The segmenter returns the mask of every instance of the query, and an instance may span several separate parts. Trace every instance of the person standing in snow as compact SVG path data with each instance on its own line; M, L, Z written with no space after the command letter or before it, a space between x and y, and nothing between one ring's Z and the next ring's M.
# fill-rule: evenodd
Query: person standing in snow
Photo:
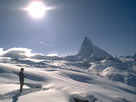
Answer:
M24 77L25 77L23 72L24 70L24 68L21 68L19 74L20 87L20 92L21 94L24 83Z

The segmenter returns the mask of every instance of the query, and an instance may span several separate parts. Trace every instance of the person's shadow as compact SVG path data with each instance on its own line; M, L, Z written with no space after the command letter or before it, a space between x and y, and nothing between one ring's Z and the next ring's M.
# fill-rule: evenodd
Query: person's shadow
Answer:
M20 93L19 93L12 97L13 101L11 102L17 102L18 100L19 95L20 97Z

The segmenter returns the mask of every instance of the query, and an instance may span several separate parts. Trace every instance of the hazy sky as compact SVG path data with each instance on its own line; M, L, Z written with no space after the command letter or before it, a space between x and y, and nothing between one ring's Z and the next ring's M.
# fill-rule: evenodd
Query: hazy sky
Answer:
M77 53L80 47L85 36L91 39L94 44L95 45L113 55L133 55L135 52L135 46L136 46L135 42L136 38L135 31L136 24L135 17L136 19L135 10L135 0L41 0L49 7L54 7L54 9L47 11L45 17L41 19L32 19L27 13L20 8L26 7L31 0L0 0L0 48L4 48L4 50L15 47L23 47L27 48L32 49L33 52L46 54L53 53L58 53L59 55L72 54Z

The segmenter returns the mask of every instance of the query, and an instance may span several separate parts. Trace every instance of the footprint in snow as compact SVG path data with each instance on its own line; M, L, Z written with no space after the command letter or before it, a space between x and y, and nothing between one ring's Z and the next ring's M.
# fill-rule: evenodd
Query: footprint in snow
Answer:
M14 100L11 102L17 102L18 98L18 97L31 93L43 90L44 92L44 90L48 90L48 88L42 88L42 85L38 84L29 83L25 83L25 85L29 86L31 88L23 89L23 91L21 94L18 88L18 90L14 90L4 94L0 94L0 100L5 100L10 99Z

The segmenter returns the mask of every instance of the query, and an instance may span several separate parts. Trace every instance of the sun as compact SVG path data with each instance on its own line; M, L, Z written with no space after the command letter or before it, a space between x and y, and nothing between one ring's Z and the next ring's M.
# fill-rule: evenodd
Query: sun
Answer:
M27 11L32 18L39 19L44 17L46 12L49 8L45 6L45 4L43 2L39 1L34 1L30 2L30 3L26 8L22 8Z

